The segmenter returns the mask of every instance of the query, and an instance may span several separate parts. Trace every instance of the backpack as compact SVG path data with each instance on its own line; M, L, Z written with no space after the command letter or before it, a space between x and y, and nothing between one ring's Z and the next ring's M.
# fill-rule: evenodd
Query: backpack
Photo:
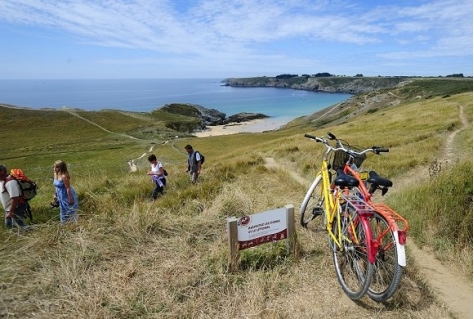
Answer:
M11 178L12 180L16 180L19 186L21 191L21 195L26 202L32 199L36 196L37 192L37 184L33 181L28 178L21 169L12 169L10 173Z
M205 159L204 155L200 152L196 151L195 154L198 153L199 153L199 154L201 158L200 163L201 161L201 165L204 164Z

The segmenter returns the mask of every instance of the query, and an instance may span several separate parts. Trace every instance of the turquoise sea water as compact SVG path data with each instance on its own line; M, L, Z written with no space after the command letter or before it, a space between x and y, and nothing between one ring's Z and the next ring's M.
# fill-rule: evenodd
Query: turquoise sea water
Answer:
M68 107L89 110L112 109L141 112L147 112L169 103L187 103L198 104L208 108L214 108L229 115L241 112L253 112L264 113L281 122L288 121L297 117L313 113L321 109L348 99L350 94L309 92L289 89L267 88L239 88L222 86L221 79L135 79L123 80L0 80L0 103L33 108L55 108Z

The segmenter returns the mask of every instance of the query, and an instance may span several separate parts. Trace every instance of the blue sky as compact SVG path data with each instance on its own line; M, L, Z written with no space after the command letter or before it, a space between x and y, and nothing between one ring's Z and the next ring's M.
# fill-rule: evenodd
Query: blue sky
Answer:
M364 76L395 75L443 76L455 73L471 76L473 69L473 0L400 0L394 1L378 0L283 0L191 0L187 1L165 0L61 0L1 0L0 5L0 79L157 78L218 78L275 75L286 73L299 74L325 72L338 75L354 75L361 72Z

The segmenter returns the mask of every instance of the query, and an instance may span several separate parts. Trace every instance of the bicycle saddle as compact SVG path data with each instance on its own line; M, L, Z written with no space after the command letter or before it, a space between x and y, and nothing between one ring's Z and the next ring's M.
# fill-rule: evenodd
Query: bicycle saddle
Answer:
M355 187L359 185L359 181L355 178L351 176L344 173L342 169L338 169L337 172L337 176L334 182L335 184L336 185L340 187Z
M378 186L391 187L393 184L391 180L381 177L374 171L369 171L369 176L367 180L367 182Z

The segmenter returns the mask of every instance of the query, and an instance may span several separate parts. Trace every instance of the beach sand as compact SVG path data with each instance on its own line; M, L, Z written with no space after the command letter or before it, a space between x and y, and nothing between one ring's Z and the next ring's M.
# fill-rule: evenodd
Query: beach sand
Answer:
M287 123L287 121L279 120L270 118L266 119L258 119L250 121L239 123L231 123L224 125L212 126L208 126L207 129L192 133L198 137L204 137L226 135L241 133L254 133L267 131L274 130L279 128L283 125Z

